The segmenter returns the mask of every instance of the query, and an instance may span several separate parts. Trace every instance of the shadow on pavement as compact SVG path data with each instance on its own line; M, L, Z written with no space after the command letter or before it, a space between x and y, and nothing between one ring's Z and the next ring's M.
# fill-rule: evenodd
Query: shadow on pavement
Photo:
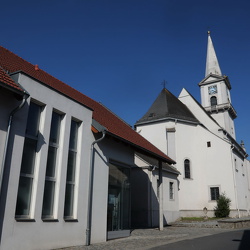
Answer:
M239 250L250 250L250 230L245 230L243 234L239 248Z

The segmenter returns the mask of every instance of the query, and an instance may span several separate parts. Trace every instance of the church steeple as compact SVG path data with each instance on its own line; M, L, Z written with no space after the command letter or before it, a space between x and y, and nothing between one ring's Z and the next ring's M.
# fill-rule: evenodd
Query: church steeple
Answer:
M216 55L215 51L210 34L210 31L208 31L208 39L207 50L206 67L205 77L209 75L211 73L217 75L222 75L218 60Z
M235 138L234 120L237 116L236 112L232 106L230 94L231 86L230 82L227 76L222 75L218 60L215 51L210 34L208 31L207 57L206 60L206 70L205 77L199 84L201 95L201 103L204 108L220 125L224 129L234 138Z

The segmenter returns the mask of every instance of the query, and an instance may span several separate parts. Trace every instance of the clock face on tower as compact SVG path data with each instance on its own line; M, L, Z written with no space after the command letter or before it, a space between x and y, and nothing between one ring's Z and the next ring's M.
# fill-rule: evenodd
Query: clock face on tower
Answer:
M218 93L217 92L217 86L215 85L208 87L208 91L210 95Z

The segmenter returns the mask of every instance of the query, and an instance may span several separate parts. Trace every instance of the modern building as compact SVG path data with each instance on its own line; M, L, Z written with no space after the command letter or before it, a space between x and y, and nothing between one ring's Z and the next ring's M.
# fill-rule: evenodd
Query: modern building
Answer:
M163 212L167 222L173 220L171 213L167 213L168 207L162 203L163 192L168 192L169 186L164 187L166 181L161 179L163 175L168 176L169 171L163 173L164 165L168 165L175 174L171 173L172 183L176 183L178 174L172 165L174 161L137 133L126 123L101 104L74 89L45 72L36 65L30 63L4 48L0 46L0 164L0 229L1 249L50 249L102 242L112 238L128 236L132 226L137 218L133 215L141 209L136 206L134 197L148 192L148 186L154 178L149 179L145 188L136 175L144 171L135 161L135 154L139 154L143 157L148 157L153 160L154 165L147 164L159 181L155 187L158 191L154 205L154 210L147 207L144 215L146 220L153 214L158 213L158 221L153 220L155 226L163 227ZM171 203L177 203L177 199Z
M222 74L211 38L210 33L208 33L208 40L206 70L205 78L199 84L201 96L201 104L184 88L177 99L171 92L164 88L151 106L142 118L137 121L135 125L136 131L168 155L177 162L176 167L181 174L178 178L179 182L179 207L181 216L204 216L206 211L209 216L214 216L214 209L218 196L224 192L231 200L231 212L230 216L237 217L245 216L250 214L250 166L243 143L239 144L236 140L236 132L234 120L237 116L236 112L232 105L232 101L230 95L231 85L228 77Z

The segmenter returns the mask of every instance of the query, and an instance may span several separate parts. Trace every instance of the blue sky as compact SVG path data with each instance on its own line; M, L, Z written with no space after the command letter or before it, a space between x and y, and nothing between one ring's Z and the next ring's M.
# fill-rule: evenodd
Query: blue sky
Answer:
M1 2L1 45L41 68L61 80L106 106L131 125L143 116L161 90L163 80L167 81L166 88L177 96L184 87L200 102L200 94L198 84L205 76L205 68L207 37L207 30L211 30L211 35L223 75L228 75L232 86L231 95L232 103L238 114L235 121L237 141L244 140L248 151L250 150L249 115L250 104L249 100L250 84L249 78L250 54L250 0L212 0L208 1L196 0L64 0L54 0L32 1L9 0Z

